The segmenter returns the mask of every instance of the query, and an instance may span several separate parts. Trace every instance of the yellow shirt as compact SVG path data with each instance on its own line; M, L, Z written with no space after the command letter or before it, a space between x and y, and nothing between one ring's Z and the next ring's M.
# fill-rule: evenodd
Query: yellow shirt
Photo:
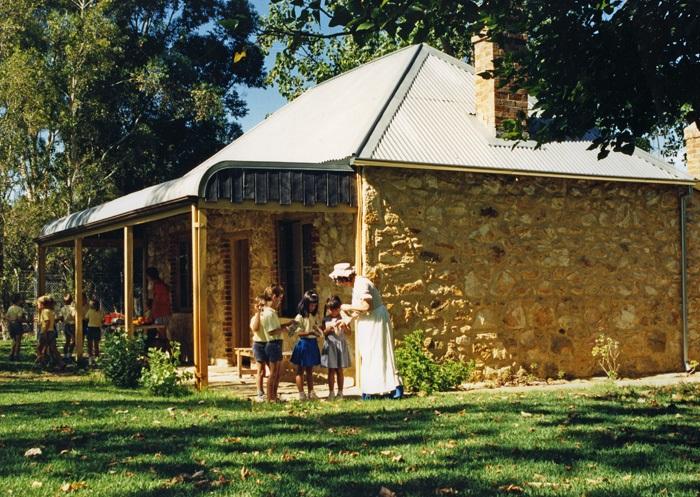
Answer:
M40 323L42 332L53 331L55 322L55 312L51 309L42 309L40 315Z
M299 325L296 333L313 333L307 336L309 338L315 337L313 336L314 327L319 327L320 321L318 315L309 314L307 317L303 317L301 314L297 314L294 319Z
M259 342L263 343L269 341L269 337L263 328L262 321L262 315L260 320L258 330L253 330L253 323L255 319L255 314L250 321L250 328L253 334L253 342Z
M85 317L88 321L88 327L94 327L98 328L102 326L104 315L102 311L90 308L87 312Z
M22 320L24 316L24 310L19 306L12 304L8 309L5 315L8 322L13 322Z
M270 331L281 328L281 324L278 317L277 312L273 308L265 306L261 313L261 327L264 332L268 337L268 341L273 340L278 340L282 339L281 334L278 333L270 335Z
M75 324L75 315L76 313L74 305L70 304L71 305L65 305L61 310L61 315L63 319L66 324Z

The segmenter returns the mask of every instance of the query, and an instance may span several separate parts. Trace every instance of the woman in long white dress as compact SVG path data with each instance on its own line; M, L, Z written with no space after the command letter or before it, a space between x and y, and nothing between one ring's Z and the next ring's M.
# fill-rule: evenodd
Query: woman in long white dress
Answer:
M403 394L403 386L395 365L392 330L389 314L375 285L367 278L357 274L350 263L338 263L329 275L339 286L353 287L352 304L342 304L341 311L357 314L356 329L356 344L360 357L360 385L363 399L389 394L394 398L401 398Z

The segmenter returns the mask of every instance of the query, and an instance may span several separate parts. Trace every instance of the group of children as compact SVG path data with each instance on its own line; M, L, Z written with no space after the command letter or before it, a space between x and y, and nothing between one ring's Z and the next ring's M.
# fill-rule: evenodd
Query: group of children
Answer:
M344 382L343 369L351 366L350 355L346 337L350 330L349 325L351 318L341 312L341 299L335 295L328 298L324 307L323 316L319 316L319 295L314 291L307 291L298 304L296 317L288 326L281 326L277 311L285 294L280 286L270 286L257 300L255 313L251 319L250 325L253 336L253 352L257 365L257 401L280 401L277 394L281 369L283 333L298 337L291 356L291 363L296 366L296 384L300 400L317 399L313 382L313 368L320 365L328 370L329 400L342 399ZM271 370L267 382L267 398L263 389L263 382L266 366ZM322 351L318 345L319 337L324 338ZM304 376L305 374L308 393L304 391ZM337 379L337 394L335 388Z
M41 296L37 300L37 319L38 325L36 359L35 365L46 367L51 366L60 370L64 370L66 362L71 361L76 342L76 310L71 294L66 294L63 299L63 305L57 314L55 309L56 303L52 296L48 295ZM101 330L104 314L100 309L99 301L94 298L89 301L83 296L85 304L83 311L83 324L84 336L87 340L89 361L90 366L95 365L96 359L100 354ZM12 299L12 304L5 314L12 341L12 346L9 360L14 361L19 360L23 330L23 324L27 322L27 317L23 308L21 296L15 295ZM65 340L63 348L63 356L59 353L57 345L58 332L55 326L60 320L63 324L63 329Z

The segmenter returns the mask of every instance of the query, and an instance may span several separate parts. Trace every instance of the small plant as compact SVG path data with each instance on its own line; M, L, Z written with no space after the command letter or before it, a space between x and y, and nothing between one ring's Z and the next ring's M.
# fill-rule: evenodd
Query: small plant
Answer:
M557 373L557 379L560 380L565 380L567 375L567 373L563 370L559 370Z
M599 361L598 363L610 380L618 379L620 350L619 342L601 333L596 339L592 352L592 356Z
M700 362L699 362L695 360L690 360L688 366L688 370L686 374L691 375L695 373L699 370Z
M110 382L119 387L133 388L138 386L144 364L145 343L142 335L138 334L130 337L124 329L118 329L113 332L106 334L103 353L99 359L103 374Z
M401 344L396 350L396 357L397 367L407 390L429 394L435 391L445 391L456 387L469 377L475 367L472 362L468 363L452 360L436 361L424 345L424 336L422 330L417 330L405 337Z
M148 368L144 370L141 379L141 384L153 394L160 396L174 396L183 394L187 391L184 383L193 377L192 373L188 372L178 372L177 368L179 363L180 345L177 341L170 341L170 351L165 351L155 348L151 349L148 354Z

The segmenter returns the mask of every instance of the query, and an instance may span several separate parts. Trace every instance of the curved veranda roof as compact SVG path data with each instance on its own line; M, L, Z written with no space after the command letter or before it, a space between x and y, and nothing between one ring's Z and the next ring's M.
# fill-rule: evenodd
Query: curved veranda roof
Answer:
M363 65L311 88L182 177L137 191L101 205L75 213L47 224L42 229L39 240L48 240L93 226L139 215L206 197L207 181L223 169L291 171L325 171L350 174L354 165L423 165L491 173L573 177L636 182L695 184L691 176L642 151L637 151L631 156L613 152L599 161L596 152L587 150L589 142L577 141L546 144L539 148L527 143L514 144L495 139L475 115L474 90L474 68L426 45L422 44L407 47Z

